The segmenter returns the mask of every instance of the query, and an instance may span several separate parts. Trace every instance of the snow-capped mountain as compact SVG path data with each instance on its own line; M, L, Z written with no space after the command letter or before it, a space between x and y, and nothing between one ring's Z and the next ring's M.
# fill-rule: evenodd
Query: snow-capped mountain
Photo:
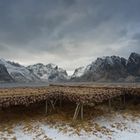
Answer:
M76 69L75 70L72 76L70 77L72 78L76 78L80 77L84 74L85 70L85 69L84 65L83 67L80 67Z
M50 63L50 64L45 65L41 63L36 64L32 65L31 65L26 68L32 72L42 80L45 81L63 81L68 79L68 76L66 70L62 70L64 69L58 67L57 65L53 64Z
M105 56L107 57L98 58L90 64L85 67L85 70L84 68L80 68L76 69L71 79L77 81L111 81L109 82L114 81L130 81L131 78L131 81L138 81L135 79L140 79L138 76L140 76L140 55L135 53L131 53L131 54L128 60L125 59L125 58L117 56ZM79 75L81 76L76 76Z
M25 67L17 63L12 62L4 60L5 59L0 59L0 64L4 66L6 69L8 73L12 78L15 82L34 82L39 81L39 78L31 72Z
M36 64L26 67L14 62L7 61L3 59L0 59L0 82L41 82L41 81L45 82L49 82L70 81L68 80L75 81L79 81L79 82L83 81L87 82L94 81L102 82L100 81L109 82L136 82L136 81L140 82L140 54L135 53L131 53L131 54L128 59L128 60L122 57L116 56L108 56L100 58L98 58L90 64L85 67L81 67L76 69L70 79L65 69L60 68L56 65L52 64L49 64L45 65L41 63Z

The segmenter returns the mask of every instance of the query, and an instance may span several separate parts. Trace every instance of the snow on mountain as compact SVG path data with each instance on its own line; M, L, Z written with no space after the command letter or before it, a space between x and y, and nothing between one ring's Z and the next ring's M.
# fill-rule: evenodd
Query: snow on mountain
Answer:
M20 82L32 82L39 81L39 78L36 76L25 67L17 63L12 62L4 60L5 59L0 59L0 64L4 65L6 68L11 77L15 80L13 81Z
M26 68L28 69L41 79L41 80L46 81L56 81L67 80L68 78L68 76L66 70L62 70L64 69L58 67L57 65L53 64L50 63L50 64L45 65L41 63L36 64L32 65L31 65Z
M83 68L81 74L79 71L80 76L79 80L84 81L103 81L110 80L108 81L120 80L121 78L125 78L127 75L126 68L126 64L127 60L118 56L105 56L107 57L98 58L86 67L83 71ZM77 73L77 70L76 71ZM74 74L75 76L75 73Z
M122 82L120 81L133 82L140 81L140 54L136 53L131 53L128 60L125 59L125 58L117 56L105 56L101 58L98 58L90 64L88 65L84 68L83 67L81 68L76 69L71 79L77 81L111 81L109 82L114 81Z
M87 66L86 71L92 70L93 71L97 71L99 68L102 69L106 66L108 66L112 67L116 65L119 65L121 68L121 66L125 67L126 66L126 62L127 62L125 58L122 58L118 56L106 56L105 58L105 56L101 58L98 58L93 62L89 65Z
M110 81L108 82L114 81L119 81L117 82L125 81L127 82L131 81L135 82L136 81L140 81L140 54L135 53L131 53L127 61L125 58L117 56L107 56L100 58L98 58L90 64L85 67L76 68L71 78L72 81L88 81L86 82L95 81ZM54 64L49 64L45 65L41 63L36 64L25 67L17 63L4 60L5 59L0 59L0 81L6 81L27 82L31 82L46 81L44 82L51 81L68 81L70 78L65 70L61 68Z
M84 74L85 70L85 67L80 67L76 69L75 70L72 76L70 77L73 78L80 77Z

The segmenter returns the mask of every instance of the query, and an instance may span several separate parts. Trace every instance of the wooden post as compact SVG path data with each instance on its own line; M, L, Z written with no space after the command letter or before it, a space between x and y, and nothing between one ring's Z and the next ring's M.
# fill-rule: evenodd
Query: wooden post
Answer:
M80 109L80 103L78 103L75 110L74 117L73 115L73 120L76 120L78 116Z
M83 121L83 104L81 104L81 118Z
M54 107L56 105L57 101L57 99L55 99L54 102Z
M121 95L123 96L120 96L120 109L125 109L125 95Z
M125 94L123 97L123 104L125 110Z
M53 109L54 111L55 109L54 104L52 99L51 101L50 99L50 103Z
M48 110L48 103L46 99L46 105L45 112L47 116Z
M117 109L122 109L123 105L122 100L122 96L120 95L121 96L117 97L119 101L119 105L118 105Z
M119 100L120 98L120 104L122 107L122 97L120 96Z
M108 102L109 106L109 111L111 111L111 100L110 98Z
M61 109L62 107L62 97L60 97L59 102L60 100L59 105Z

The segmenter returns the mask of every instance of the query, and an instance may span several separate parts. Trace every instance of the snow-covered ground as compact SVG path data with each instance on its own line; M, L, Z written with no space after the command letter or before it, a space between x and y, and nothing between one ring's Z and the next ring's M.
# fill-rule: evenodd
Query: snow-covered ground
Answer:
M78 121L73 123L60 121L54 123L53 121L48 123L47 118L48 117L43 118L43 117L33 120L28 120L28 118L25 118L25 120L17 122L8 122L8 125L4 124L4 122L0 128L0 140L6 140L4 139L12 140L10 139L25 140L33 140L31 139L38 140L135 140L133 139L138 140L140 139L140 114L137 112L132 110L132 112L129 110L121 111L111 111L111 113L106 113L102 115L97 115L95 118L95 116L91 119L82 121L78 120Z

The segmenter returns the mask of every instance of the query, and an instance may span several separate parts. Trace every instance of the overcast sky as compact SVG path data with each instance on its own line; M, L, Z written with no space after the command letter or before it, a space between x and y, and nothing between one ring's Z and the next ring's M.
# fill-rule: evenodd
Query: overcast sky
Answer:
M77 67L86 65L90 63L98 57L102 56L111 55L117 55L122 56L127 58L131 52L140 52L140 0L0 0L0 57L9 60L15 61L20 63L26 65L32 64L40 62L45 64L49 63L53 63L58 65L69 71L73 71Z

